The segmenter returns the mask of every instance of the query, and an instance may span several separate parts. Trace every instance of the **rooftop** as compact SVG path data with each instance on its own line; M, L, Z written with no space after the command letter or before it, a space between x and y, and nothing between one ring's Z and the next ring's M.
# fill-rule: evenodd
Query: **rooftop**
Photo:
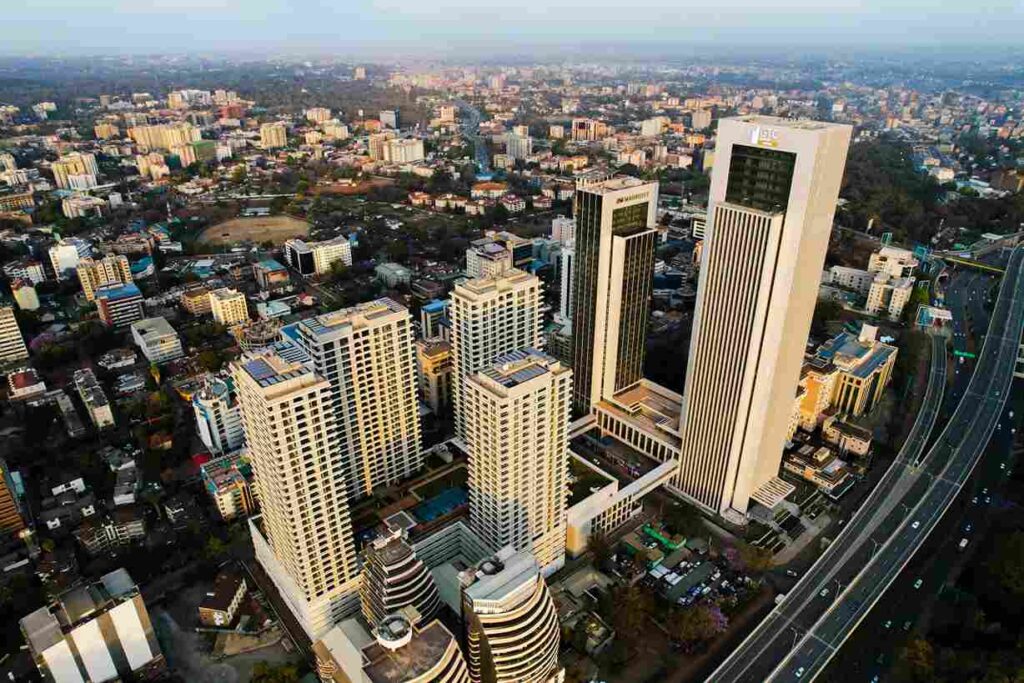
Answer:
M95 291L95 295L97 299L104 298L102 299L117 300L136 297L141 298L142 294L136 285L132 283L114 283L97 287Z
M364 667L364 673L374 683L400 683L411 680L416 680L438 665L454 641L454 637L442 623L436 620L416 632L413 638L405 645L393 650L383 647L375 642L364 648L363 653L370 663Z
M134 332L145 338L152 337L157 337L176 336L176 332L164 317L155 317L141 320L132 323L131 327Z
M346 333L366 327L375 322L393 315L407 312L405 307L391 299L386 297L369 302L302 320L298 326L313 337L336 332Z
M603 194L638 188L647 187L657 189L657 184L641 180L631 176L618 176L609 179L589 184L582 188L583 191L594 194Z
M533 348L520 349L495 358L492 365L481 370L480 374L492 380L505 388L513 388L531 380L549 373L557 373L564 370L559 361L551 356Z

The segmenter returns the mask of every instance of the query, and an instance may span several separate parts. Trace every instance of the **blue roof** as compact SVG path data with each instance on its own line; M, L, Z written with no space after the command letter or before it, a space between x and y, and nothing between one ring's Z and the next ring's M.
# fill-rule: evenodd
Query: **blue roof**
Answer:
M134 297L142 297L141 293L137 286L131 283L121 284L110 285L98 288L96 294L97 298L103 298L111 300L116 300Z
M422 310L431 313L443 312L448 307L449 303L447 300L433 299L422 307Z
M153 260L151 256L146 256L131 264L130 269L133 274L143 272L149 269L153 264Z
M295 342L299 342L299 336L298 327L299 323L293 323L288 325L284 326L280 329L280 333Z
M269 270L273 271L278 270L285 270L285 267L274 259L267 259L259 261L258 265L263 268Z

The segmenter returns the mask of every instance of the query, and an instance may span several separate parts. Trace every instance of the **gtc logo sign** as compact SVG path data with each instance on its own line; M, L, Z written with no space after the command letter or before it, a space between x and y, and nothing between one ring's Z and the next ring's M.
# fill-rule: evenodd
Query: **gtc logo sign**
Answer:
M751 132L751 144L770 147L778 147L778 131L770 128L755 127Z

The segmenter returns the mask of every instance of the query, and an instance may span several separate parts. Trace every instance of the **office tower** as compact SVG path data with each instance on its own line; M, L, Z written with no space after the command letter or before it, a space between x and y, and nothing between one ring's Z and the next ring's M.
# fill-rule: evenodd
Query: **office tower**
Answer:
M397 129L400 127L399 122L399 114L398 110L382 110L379 115L379 121L383 127L393 129Z
M416 381L411 316L405 307L387 298L303 320L297 327L299 345L311 356L316 372L329 382L333 391L332 408L335 414L332 445L336 449L351 496L357 498L368 495L377 487L390 485L415 473L422 465L421 442L416 396Z
M392 139L384 141L381 151L383 161L391 163L411 163L423 160L425 156L424 144L422 139Z
M95 301L96 289L103 285L112 284L132 283L133 280L128 259L122 255L110 255L98 260L86 258L80 260L76 269L86 301Z
M453 291L449 311L451 322L451 340L453 360L452 394L456 420L456 434L466 440L465 414L460 398L464 381L499 356L519 349L540 347L541 310L541 287L539 278L513 268L497 278L467 280L457 285Z
M489 540L494 547L511 546L518 551L531 551L547 576L564 564L566 525L566 474L568 467L568 432L572 387L572 372L554 358L534 349L525 349L498 356L491 365L468 377L464 385L465 417L469 448L469 491L471 526L478 535Z
M511 133L506 135L506 153L511 159L522 160L528 158L532 153L532 138L527 135L520 135Z
M97 186L98 166L93 154L76 152L61 157L50 165L58 189L74 189L83 190Z
M329 240L309 243L297 238L286 241L283 248L285 259L295 270L305 277L329 274L334 263L339 262L346 266L352 266L352 258L351 245L347 237L341 236Z
M112 327L122 327L140 320L144 317L143 303L144 299L138 287L132 282L126 284L118 283L102 285L95 289L95 299L100 320L105 324Z
M21 507L18 501L14 481L5 461L0 458L0 534L15 534L26 528Z
M263 149L267 149L282 148L287 146L287 130L285 124L280 122L262 124L260 128L260 133L261 145Z
M240 407L232 385L220 379L213 379L204 388L193 394L192 403L198 432L201 440L211 453L229 453L238 449L244 444L244 434Z
M315 123L323 123L331 119L332 115L331 108L316 107L305 110L305 116L308 121Z
M618 177L588 183L577 187L574 203L576 223L572 300L574 396L574 412L584 416L599 401L636 382L642 377L648 318L653 285L658 185L629 177Z
M87 241L72 237L58 241L48 252L55 275L58 279L63 279L69 271L75 271L80 260L89 257L91 253L91 246Z
M250 321L245 294L230 288L222 287L209 292L210 308L214 321L225 326L231 326L240 324Z
M155 317L134 322L131 326L132 339L149 362L158 364L179 358L183 355L183 347L177 334L164 317Z
M451 405L452 361L451 344L447 341L435 338L415 341L419 399L436 415L446 415Z
M410 606L414 607L418 616L415 625L420 628L432 621L440 605L438 590L427 566L418 558L403 536L402 529L396 529L371 541L365 549L360 592L362 614L368 624L375 627L384 621L386 617Z
M312 646L319 680L328 683L469 683L470 679L465 662L455 637L439 620L434 620L421 627L416 625L418 615L414 608L408 607L399 612L391 614L372 628L372 635L358 619L349 619L332 629Z
M85 681L146 680L158 677L166 666L148 611L138 588L126 570L119 569L105 575L98 582L78 586L58 596L52 605L42 607L20 620L20 627L31 655L43 679L55 683L81 683Z
M27 359L29 354L16 319L13 307L9 305L0 305L0 363Z
M757 116L723 119L718 128L717 161L712 177L707 228L686 378L681 460L672 485L700 505L716 513L746 513L752 497L771 508L790 487L775 485L794 403L819 280L825 256L851 132L850 126Z
M334 623L358 610L358 571L351 527L344 470L337 439L333 393L330 383L300 363L290 363L270 352L246 357L230 365L240 403L248 453L254 473L254 483L263 516L250 522L256 557L311 640L326 633Z
M561 680L561 672L557 660L560 638L557 611L536 560L529 552L517 552L507 547L472 568L461 573L463 619L466 626L466 647L470 678L475 683L546 683Z

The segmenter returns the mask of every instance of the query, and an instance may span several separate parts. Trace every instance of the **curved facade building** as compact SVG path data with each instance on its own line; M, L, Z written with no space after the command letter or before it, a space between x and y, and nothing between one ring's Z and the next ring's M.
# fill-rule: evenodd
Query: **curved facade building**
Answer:
M419 614L416 626L422 626L432 621L440 604L437 588L426 566L404 540L402 531L398 529L371 542L365 552L360 595L363 616L371 626L378 626L388 616L408 606L414 607Z
M470 678L475 683L543 683L562 680L563 675L557 660L560 638L556 608L534 557L528 552L515 553L509 546L492 558L482 561L476 568L463 572L463 614L466 630L466 649Z

